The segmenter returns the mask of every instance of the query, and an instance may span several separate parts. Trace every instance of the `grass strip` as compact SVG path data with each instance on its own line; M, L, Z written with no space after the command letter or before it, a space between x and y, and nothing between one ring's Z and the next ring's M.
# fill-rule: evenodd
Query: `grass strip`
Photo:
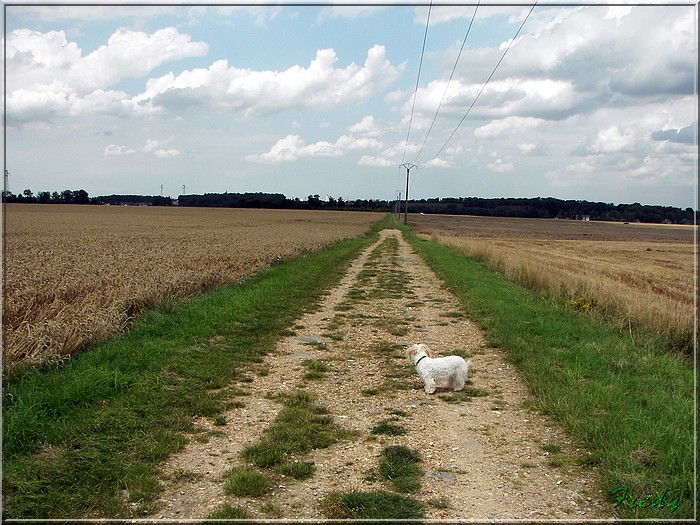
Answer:
M664 342L636 346L627 333L604 321L567 308L542 294L525 289L488 268L487 263L463 255L445 246L419 238L401 224L406 238L464 305L466 313L485 330L488 343L505 351L507 358L517 366L540 408L561 422L567 430L587 447L589 452L576 460L583 464L597 465L602 489L616 515L625 518L673 519L694 517L694 384L692 367L681 358L668 353Z
M306 479L314 472L311 465L299 464L299 456L318 448L325 448L350 435L336 426L325 408L314 403L315 397L311 392L299 391L286 397L283 407L270 427L266 429L261 440L256 444L246 447L242 453L242 458L253 463L258 467L267 469L274 468L285 474L292 475L298 479Z
M325 289L338 281L349 262L376 237L383 224L379 222L370 236L344 241L324 250L275 266L238 285L215 290L185 303L167 304L139 318L125 335L90 349L59 367L44 369L16 368L3 382L3 509L5 518L124 518L148 515L160 490L156 466L187 442L186 433L193 431L192 419L196 416L216 417L224 408L226 392L218 389L241 377L246 364L260 361L294 320L316 303Z

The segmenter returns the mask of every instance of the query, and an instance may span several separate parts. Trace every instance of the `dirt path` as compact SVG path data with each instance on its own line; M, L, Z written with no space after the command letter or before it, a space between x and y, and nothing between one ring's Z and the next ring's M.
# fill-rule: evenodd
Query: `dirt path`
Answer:
M387 445L404 445L422 453L424 474L419 493L411 495L424 504L427 519L535 519L556 518L585 519L610 517L608 507L594 484L595 472L575 464L582 453L556 424L532 408L534 404L514 367L506 362L500 350L486 347L480 330L462 314L458 302L395 230L382 230L380 240L355 260L341 283L324 298L318 310L298 320L293 331L250 375L251 380L230 387L238 403L225 414L226 425L218 426L207 420L197 421L203 432L163 466L163 491L156 518L203 518L226 503L247 509L250 518L324 518L318 503L330 492L393 490L375 474L381 453ZM300 388L315 393L340 427L358 432L354 437L308 455L305 460L314 462L316 473L305 482L276 476L273 488L260 498L240 498L223 493L223 475L231 468L244 463L239 455L244 447L257 442L282 406L271 397ZM438 355L462 354L475 364L471 384L462 392L427 395L404 352L404 346L417 342L427 343ZM405 435L372 435L372 429L385 419L405 429ZM304 379L306 359L324 362L327 369L320 379Z

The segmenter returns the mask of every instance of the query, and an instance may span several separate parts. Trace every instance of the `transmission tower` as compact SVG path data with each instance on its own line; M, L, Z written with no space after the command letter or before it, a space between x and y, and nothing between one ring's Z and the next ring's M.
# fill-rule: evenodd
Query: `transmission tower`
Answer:
M407 224L408 203L409 189L409 174L411 169L417 167L417 165L410 163L404 163L399 166L406 168L406 187L405 196L404 219L404 223Z

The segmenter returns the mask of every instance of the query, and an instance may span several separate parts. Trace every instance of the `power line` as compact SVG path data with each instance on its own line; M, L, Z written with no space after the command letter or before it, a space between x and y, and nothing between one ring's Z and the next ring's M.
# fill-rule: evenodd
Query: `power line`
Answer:
M430 18L432 7L432 1L431 1L428 12L425 31L423 41L421 54L418 71L417 79L414 94L412 108L411 110L408 128L404 150L402 157L402 163L404 161L408 144L415 107L422 65L425 48L427 37Z
M535 2L512 39L509 43L504 52L491 73L464 115L451 134L443 145L431 160L431 162L437 158L451 140L474 106L489 82L490 82L496 71L505 57L510 48L515 41L537 4L537 2Z
M451 81L454 74L471 29L477 12L479 7L480 2L478 2L475 9L468 27L460 49L451 72L441 99L424 140L419 151L413 162L417 162L420 155L421 154L434 125L445 98Z

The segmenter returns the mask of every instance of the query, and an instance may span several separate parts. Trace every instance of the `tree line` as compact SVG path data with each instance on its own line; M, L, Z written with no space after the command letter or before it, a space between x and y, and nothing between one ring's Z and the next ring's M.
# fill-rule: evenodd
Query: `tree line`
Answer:
M408 200L409 213L442 214L534 218L582 219L612 221L688 224L700 223L700 214L691 208L684 209L668 206L643 205L639 203L619 204L549 198L496 198L461 197ZM177 198L158 196L128 195L115 195L92 197L84 190L65 190L61 192L42 191L36 195L28 189L17 195L3 191L2 202L61 204L131 205L253 208L346 210L387 212L404 210L404 202L370 199L346 200L329 196L323 199L318 195L310 195L305 199L291 199L280 193L216 193L181 195Z

